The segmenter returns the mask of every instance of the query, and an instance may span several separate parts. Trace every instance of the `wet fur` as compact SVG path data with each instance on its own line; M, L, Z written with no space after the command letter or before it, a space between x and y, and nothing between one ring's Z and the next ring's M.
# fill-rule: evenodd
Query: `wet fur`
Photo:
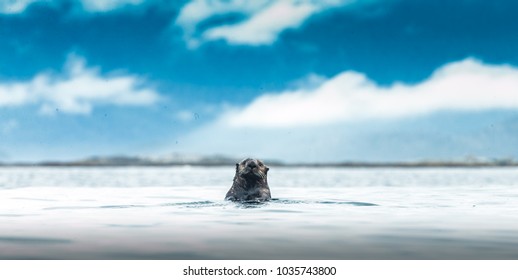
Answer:
M227 193L225 199L233 201L267 201L271 199L270 191L267 180L267 173L269 169L261 160L247 158L236 164L236 172L233 181L233 185Z

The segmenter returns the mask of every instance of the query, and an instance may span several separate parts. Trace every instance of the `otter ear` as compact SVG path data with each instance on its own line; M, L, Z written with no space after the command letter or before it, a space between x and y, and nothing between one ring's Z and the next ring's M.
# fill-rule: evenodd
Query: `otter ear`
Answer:
M236 173L238 171L239 163L236 163Z

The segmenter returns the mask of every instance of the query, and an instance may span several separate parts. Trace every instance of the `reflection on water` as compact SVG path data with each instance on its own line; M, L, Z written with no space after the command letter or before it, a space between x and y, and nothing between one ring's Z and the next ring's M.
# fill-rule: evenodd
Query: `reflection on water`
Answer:
M222 200L232 181L233 169L229 168L0 168L0 258L5 259L518 259L518 170L510 168L492 169L389 169L272 168L269 180L274 200L261 203L237 203Z

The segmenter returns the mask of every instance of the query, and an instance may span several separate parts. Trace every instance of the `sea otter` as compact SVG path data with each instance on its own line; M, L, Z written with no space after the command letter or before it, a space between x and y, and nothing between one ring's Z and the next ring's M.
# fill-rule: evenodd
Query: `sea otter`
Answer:
M269 169L262 161L255 159L247 158L236 164L236 172L233 181L233 185L227 193L225 199L233 201L266 201L271 199L270 191L267 180L267 173Z

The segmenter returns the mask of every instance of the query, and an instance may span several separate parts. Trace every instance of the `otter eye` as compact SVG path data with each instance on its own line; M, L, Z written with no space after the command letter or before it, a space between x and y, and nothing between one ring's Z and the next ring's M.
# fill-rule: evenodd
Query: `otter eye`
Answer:
M259 166L263 166L263 163L259 162Z

